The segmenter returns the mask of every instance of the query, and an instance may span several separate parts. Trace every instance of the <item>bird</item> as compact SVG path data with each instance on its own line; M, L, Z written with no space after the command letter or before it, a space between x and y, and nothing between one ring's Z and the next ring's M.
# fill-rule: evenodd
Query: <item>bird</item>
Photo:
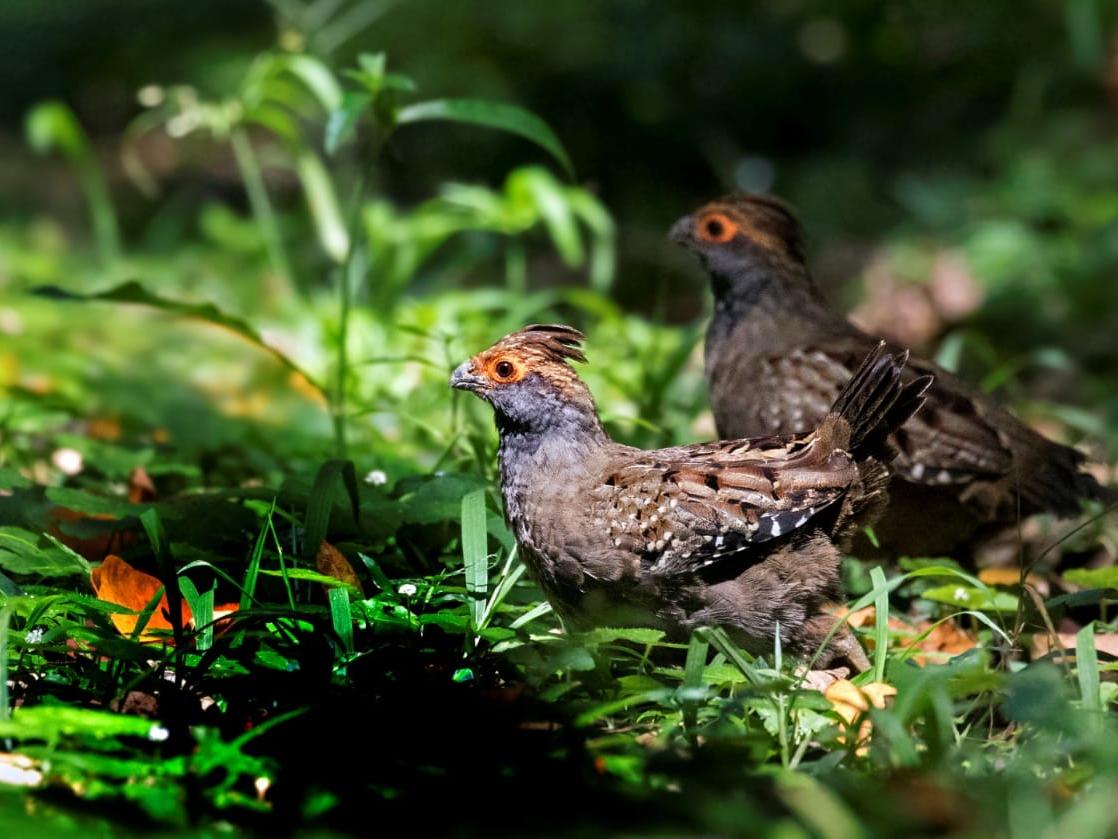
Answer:
M879 341L831 310L818 288L806 262L803 230L791 207L772 195L733 194L717 199L674 222L668 238L694 252L707 271L715 302L705 341L705 373L718 434L729 437L808 431L826 415L832 401L865 353ZM1082 470L1085 456L1032 430L994 400L928 359L911 357L903 375L910 379L931 375L935 380L926 394L926 406L891 436L896 449L889 505L874 531L882 552L896 556L951 556L973 561L981 557L980 544L995 544L1008 527L1033 513L1050 512L1064 518L1081 512L1081 499L1115 500L1116 495Z
M575 631L596 626L645 626L661 629L670 640L685 641L696 627L720 626L746 651L759 655L773 650L778 632L782 652L813 661L821 669L843 661L861 672L869 663L853 635L828 609L843 602L840 568L843 547L860 524L871 521L884 502L890 449L885 438L920 408L929 378L901 381L906 355L889 353L883 344L872 349L816 428L806 435L767 436L644 450L615 442L603 427L592 394L572 365L585 360L582 332L562 324L532 324L503 338L454 369L450 387L475 393L493 408L499 439L499 476L505 514L527 568L564 624Z

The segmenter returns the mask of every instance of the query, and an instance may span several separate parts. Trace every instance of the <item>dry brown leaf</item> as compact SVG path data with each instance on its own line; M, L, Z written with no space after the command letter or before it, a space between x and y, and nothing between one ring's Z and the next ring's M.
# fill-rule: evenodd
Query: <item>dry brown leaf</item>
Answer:
M1033 637L1032 650L1032 655L1034 659L1042 657L1055 649L1075 651L1076 647L1076 633L1058 632L1056 638L1056 643L1052 644L1052 638L1045 633L1038 633ZM1118 633L1095 633L1094 638L1095 649L1100 653L1118 658Z
M872 708L881 709L885 708L889 698L896 695L897 691L894 686L881 682L873 682L860 687L845 679L840 679L831 684L824 692L824 696L839 715L850 727ZM867 753L869 739L872 734L872 724L868 719L864 719L858 729L856 754L863 755ZM839 742L846 742L845 735L840 735Z
M128 498L131 503L143 503L153 501L157 498L157 491L151 478L143 467L135 467L129 475L129 491Z
M127 530L109 529L91 536L79 536L68 533L63 529L65 525L90 521L107 522L115 521L117 517L107 514L90 514L64 507L52 507L48 514L47 532L65 545L91 562L97 562L117 551L127 548L134 540L135 534Z
M363 599L364 595L363 587L352 566L343 554L324 539L320 544L316 556L316 567L319 573L332 577L357 590Z
M108 555L101 565L91 570L91 584L98 599L140 612L149 604L162 584L156 577L137 570L117 555ZM142 643L168 641L167 637L154 634L154 630L171 630L172 626L168 617L170 613L167 597L164 593L139 638ZM109 616L116 627L123 635L130 636L136 628L140 615L114 613ZM193 619L188 606L184 600L181 604L181 622L185 626Z

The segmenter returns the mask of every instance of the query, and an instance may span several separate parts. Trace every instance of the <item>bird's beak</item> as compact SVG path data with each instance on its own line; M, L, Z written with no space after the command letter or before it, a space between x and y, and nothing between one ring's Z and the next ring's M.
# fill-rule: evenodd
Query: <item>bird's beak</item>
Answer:
M677 220L671 227L668 234L668 239L674 243L686 246L692 245L694 241L693 236L693 220L692 216L688 215Z
M460 365L454 370L449 383L453 389L468 390L476 393L483 389L487 384L486 380L476 375L472 371L472 361L466 361Z

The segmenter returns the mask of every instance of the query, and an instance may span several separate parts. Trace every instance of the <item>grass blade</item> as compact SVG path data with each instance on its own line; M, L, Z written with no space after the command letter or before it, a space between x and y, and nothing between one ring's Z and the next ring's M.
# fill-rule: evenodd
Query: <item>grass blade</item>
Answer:
M700 628L692 632L687 652L684 671L682 704L684 724L688 731L692 731L696 725L699 700L703 690L703 673L709 651L710 644L704 629Z
M341 640L346 653L350 654L354 653L354 645L353 626L349 596L349 590L344 586L340 586L329 589L328 594L332 624L335 631Z
M474 630L477 631L481 628L486 606L485 599L488 583L488 564L485 495L485 489L477 489L463 496L461 503L461 536L466 588L470 601L470 612Z
M1081 628L1076 636L1076 668L1081 697L1082 707L1092 715L1091 727L1101 726L1100 680L1098 659L1094 638L1094 624L1090 623Z
M870 573L873 590L875 609L875 619L874 636L875 640L874 661L874 682L880 682L884 680L885 669L888 653L889 590L884 571L879 567L874 567Z

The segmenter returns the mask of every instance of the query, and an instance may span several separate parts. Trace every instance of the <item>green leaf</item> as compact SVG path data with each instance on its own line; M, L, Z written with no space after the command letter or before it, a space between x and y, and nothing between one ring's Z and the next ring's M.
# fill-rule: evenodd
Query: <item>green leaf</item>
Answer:
M417 486L415 490L407 493L401 500L401 504L404 520L416 524L430 524L458 520L461 513L461 501L464 496L485 484L476 476L450 473L404 482L406 486Z
M28 112L25 122L25 133L29 144L34 151L44 154L57 150L73 163L81 163L91 156L90 148L84 131L70 107L60 101L47 101L37 105Z
M355 591L349 584L336 578L313 570L301 568L275 569L262 569L258 573L263 575L317 583L332 588L339 588Z
M699 629L692 632L687 652L684 670L683 685L690 697L698 696L704 689L704 683L703 676L710 645L704 630ZM685 726L689 729L693 729L697 721L698 703L695 698L687 698L683 703L683 716Z
M1091 725L1101 731L1102 719L1102 708L1100 700L1100 684L1099 665L1094 636L1094 624L1090 623L1080 629L1076 636L1076 669L1082 705L1085 711L1093 715Z
M302 184L321 247L334 262L340 264L345 260L349 250L349 237L331 180L319 156L308 149L304 149L296 157L296 172Z
M661 630L652 628L628 627L615 628L607 627L599 627L582 634L579 638L589 646L594 646L622 641L627 641L642 645L654 644L662 640L666 634Z
M160 727L148 720L128 715L60 706L37 705L16 708L10 720L0 721L0 737L54 741L63 736L79 736L99 738L122 736L157 737Z
M369 93L358 91L346 91L343 95L340 105L330 113L325 128L324 147L327 154L332 155L353 136L361 116L372 104L373 98Z
M329 588L328 595L332 624L341 641L346 652L352 654L354 650L353 626L348 587Z
M50 299L67 302L113 302L148 306L223 327L269 353L287 368L300 375L326 398L326 393L317 381L281 351L269 345L255 329L242 319L226 314L211 303L189 303L167 299L147 290L138 281L129 281L104 291L88 294L75 293L55 286L40 286L32 290L34 294Z
M210 649L213 639L213 625L214 587L209 589L203 593L199 592L192 580L185 576L179 576L179 584L182 594L189 606L198 634L196 640L196 646L199 651L204 651Z
M1006 592L963 585L953 585L949 584L924 591L920 596L930 600L964 609L1003 612L1015 612L1018 607L1018 597Z
M488 586L488 555L485 502L485 489L477 489L464 496L461 502L461 538L465 573L466 589L470 599L469 603L471 616L475 630L481 628L486 604L485 598Z
M1063 574L1063 579L1070 583L1087 588L1104 589L1118 589L1118 565L1098 568L1088 569L1074 569L1067 571Z
M343 96L341 87L328 66L319 60L305 54L289 54L276 57L277 66L297 77L315 96L327 112L332 112L341 106Z
M884 680L886 662L888 655L888 642L889 590L884 571L879 567L874 567L871 571L871 580L874 586L875 620L874 682L880 682Z
M350 460L334 459L324 463L318 470L309 496L306 517L304 524L304 538L302 558L308 562L313 562L317 554L321 542L326 538L331 514L333 510L339 480L346 491L355 523L360 529L360 500L354 464Z
M573 177L574 171L568 156L560 141L546 122L530 112L518 106L481 100L465 99L442 99L416 103L403 108L397 113L397 123L403 124L432 120L444 120L493 128L515 134L533 142L551 154L563 167L567 174Z
M11 574L57 577L89 573L89 563L73 551L52 543L48 539L18 527L5 526L0 528L0 567Z

